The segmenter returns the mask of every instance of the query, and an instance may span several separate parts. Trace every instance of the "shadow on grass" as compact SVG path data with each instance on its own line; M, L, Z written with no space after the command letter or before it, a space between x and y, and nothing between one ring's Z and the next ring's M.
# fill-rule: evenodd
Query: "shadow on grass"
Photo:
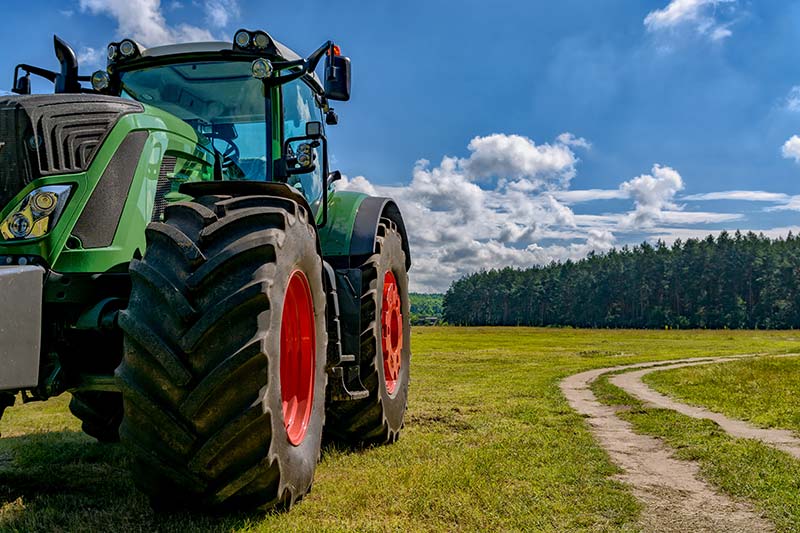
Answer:
M79 432L61 431L0 438L0 531L7 531L201 531L230 531L244 527L253 522L263 519L263 515L231 515L220 517L185 513L173 514L154 513L147 500L134 486L128 471L128 457L121 446L113 444L101 444Z

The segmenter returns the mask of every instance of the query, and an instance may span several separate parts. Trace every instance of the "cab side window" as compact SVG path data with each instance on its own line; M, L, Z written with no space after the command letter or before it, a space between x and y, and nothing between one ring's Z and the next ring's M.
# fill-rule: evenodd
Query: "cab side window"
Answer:
M321 111L317 104L313 91L301 78L282 86L283 115L283 134L284 140L293 137L304 136L306 132L306 124L310 121L322 121ZM290 176L288 183L302 192L316 214L323 193L322 164L322 151L320 146L314 150L316 154L316 167L314 171L309 173Z

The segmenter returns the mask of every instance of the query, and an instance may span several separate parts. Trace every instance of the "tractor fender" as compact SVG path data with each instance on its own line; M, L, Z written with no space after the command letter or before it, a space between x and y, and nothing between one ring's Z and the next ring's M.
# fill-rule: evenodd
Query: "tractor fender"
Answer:
M386 218L395 223L402 237L402 247L405 254L406 270L411 268L411 255L405 225L400 211L394 200L384 197L366 197L360 204L354 221L350 244L350 257L369 255L376 252L376 241L378 226L381 218Z
M292 200L304 208L311 217L313 212L304 196L295 189L283 183L271 182L241 181L201 181L181 184L179 188L180 193L196 198L206 195L223 195L240 196L261 195L272 196ZM315 232L318 252L322 254L319 231L315 224L311 224Z

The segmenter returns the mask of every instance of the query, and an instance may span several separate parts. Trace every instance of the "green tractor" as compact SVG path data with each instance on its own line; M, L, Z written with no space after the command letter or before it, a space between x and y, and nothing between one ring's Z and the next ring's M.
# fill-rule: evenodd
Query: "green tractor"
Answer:
M410 356L408 272L411 263L405 224L393 200L333 189L332 183L342 175L330 170L325 127L339 121L329 102L350 99L350 60L330 41L304 59L262 31L238 30L231 42L192 43L146 48L129 39L109 45L107 69L80 77L75 52L56 36L57 72L21 63L14 72L14 96L0 97L0 342L0 414L19 397L28 403L71 392L70 408L87 434L101 441L121 441L132 456L132 478L155 507L265 508L290 506L310 490L323 439L355 446L392 443L401 431L407 402ZM53 81L55 94L31 95L31 74ZM314 73L324 58L323 81Z

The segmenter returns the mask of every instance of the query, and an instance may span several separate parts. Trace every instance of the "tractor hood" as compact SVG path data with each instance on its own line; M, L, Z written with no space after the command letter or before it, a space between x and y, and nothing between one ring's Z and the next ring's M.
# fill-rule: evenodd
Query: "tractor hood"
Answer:
M82 172L87 170L100 146L119 118L126 114L143 112L143 106L137 102L109 96L76 94L60 94L5 97L0 98L0 210L13 199L27 184L41 177Z

